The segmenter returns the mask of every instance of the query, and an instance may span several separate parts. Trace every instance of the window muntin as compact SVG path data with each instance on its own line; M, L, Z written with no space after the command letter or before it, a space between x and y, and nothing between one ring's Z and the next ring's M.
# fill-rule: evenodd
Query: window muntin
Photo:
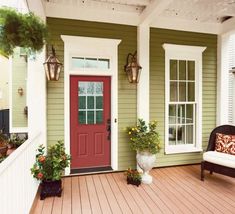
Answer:
M78 120L79 124L99 124L103 123L103 107L103 82L95 82L79 81L78 86Z
M195 61L191 60L181 60L169 59L169 73L170 71L169 80L169 84L170 88L169 92L168 115L168 142L170 146L177 145L185 145L189 144L194 145L195 143L196 122L195 118L196 116L196 106L197 104L195 98L196 85L195 82Z

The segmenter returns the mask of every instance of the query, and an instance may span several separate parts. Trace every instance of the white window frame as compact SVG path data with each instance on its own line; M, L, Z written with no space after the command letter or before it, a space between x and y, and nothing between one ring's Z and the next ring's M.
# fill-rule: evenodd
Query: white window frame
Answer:
M122 40L101 38L60 35L64 43L64 136L64 141L66 152L70 155L70 76L72 75L99 76L110 76L111 78L111 140L111 166L113 170L118 170L118 125L117 121L118 115L118 46L121 41ZM110 65L109 69L82 68L82 69L77 68L71 69L71 63L72 57L106 58L110 60ZM70 174L70 166L65 169L65 174L68 175Z
M202 151L202 54L206 47L181 45L170 44L164 43L163 47L165 51L165 154L183 153L194 152L198 152ZM195 61L195 91L196 113L197 111L196 120L196 125L195 129L196 133L195 145L190 144L186 145L169 145L169 140L168 142L169 136L168 131L169 123L168 114L169 114L168 110L170 94L169 82L170 82L169 78L170 74L170 60L184 60L191 61L189 60Z

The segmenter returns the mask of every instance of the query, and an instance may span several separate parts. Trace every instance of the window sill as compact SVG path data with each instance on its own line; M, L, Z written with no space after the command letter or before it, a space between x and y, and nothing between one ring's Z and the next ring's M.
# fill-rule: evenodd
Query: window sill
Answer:
M180 145L178 146L171 146L165 149L165 154L172 154L187 153L202 152L203 152L203 149L202 148L198 148L190 146L186 146L188 147Z

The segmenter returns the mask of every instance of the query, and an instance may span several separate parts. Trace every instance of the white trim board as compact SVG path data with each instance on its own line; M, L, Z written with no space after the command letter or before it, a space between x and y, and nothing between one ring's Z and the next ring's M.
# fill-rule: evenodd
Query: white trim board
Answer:
M168 154L180 153L193 152L198 152L202 151L202 54L206 47L194 46L181 45L169 44L162 44L165 51L165 153ZM169 63L170 59L181 60L191 60L195 61L195 85L196 83L195 100L197 106L196 113L197 111L196 119L197 123L196 124L196 134L195 145L169 145L168 140L169 135L168 130L169 121L168 116L169 94L170 89L169 86L169 71L170 67Z
M111 137L111 166L113 170L118 170L118 125L115 121L118 117L118 46L121 40L100 38L89 37L71 36L61 35L61 37L64 42L64 141L66 152L70 154L70 89L70 75L76 75L109 76L111 77ZM78 56L85 56L83 57L92 56L98 58L105 58L110 59L110 68L106 70L88 70L82 69L71 70L71 58ZM70 166L65 171L66 176L70 174Z

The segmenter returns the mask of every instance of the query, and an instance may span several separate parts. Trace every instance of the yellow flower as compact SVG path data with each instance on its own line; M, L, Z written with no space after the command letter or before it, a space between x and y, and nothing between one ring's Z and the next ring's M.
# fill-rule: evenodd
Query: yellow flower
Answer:
M128 134L130 135L131 134L130 130Z

